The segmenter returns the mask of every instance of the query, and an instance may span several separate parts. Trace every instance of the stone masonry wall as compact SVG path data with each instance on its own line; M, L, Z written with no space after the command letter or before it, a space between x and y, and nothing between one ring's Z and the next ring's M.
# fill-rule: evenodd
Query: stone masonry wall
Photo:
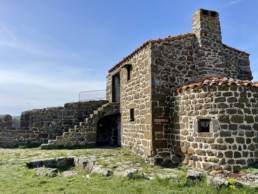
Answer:
M257 140L258 124L258 88L253 88L233 85L229 86L225 85L219 86L206 86L200 89L190 89L179 94L174 99L172 108L173 112L173 129L169 135L171 138L170 145L176 147L176 154L182 158L184 163L197 168L202 168L207 170L218 169L223 169L237 171L242 167L244 167L255 162L258 158ZM210 133L198 132L198 119L211 119L210 128Z
M213 75L218 76L226 76L234 79L251 80L252 78L252 74L250 69L249 54L224 45L222 41L219 17L218 12L197 10L193 17L193 33L184 35L178 36L172 41L158 41L152 45L152 103L153 125L153 146L156 164L169 165L169 160L175 161L173 153L173 147L168 147L167 142L171 128L171 99L176 88L194 80L202 79L204 77Z
M49 138L52 139L56 137L57 135L61 135L64 131L68 131L68 129L73 127L90 115L92 112L102 105L107 102L103 100L98 101L79 102L73 103L67 103L62 107L57 107L41 109L35 109L30 111L26 111L22 113L21 118L21 128L25 130L27 129L31 129L35 128L41 131L45 131L49 134Z
M31 130L13 129L5 129L0 131L0 147L3 148L12 148L20 146L31 147L35 147L47 142L48 138L48 134L41 131L35 130Z
M232 78L235 79L247 80L251 80L253 79L251 69L250 70L250 65L249 54L237 50L226 46L224 44L223 55L224 53L225 63L225 67L227 67L227 69L225 71L227 76Z
M171 131L170 112L170 99L175 89L188 81L196 79L197 75L196 67L197 45L195 35L191 34L175 41L157 43L152 45L152 88L153 86L152 95L152 112L153 118L152 122L153 126L153 146L155 157L155 162L164 165L168 165L168 162L175 159L169 157L175 156L170 152L173 152L173 146L169 147L167 143L167 132ZM169 160L162 160L162 158L168 158Z
M12 116L10 115L1 115L0 118L0 130L5 129L11 129L13 128L12 123Z
M121 67L109 73L107 80L107 99L112 100L112 76L119 72L120 74L120 92L121 90L120 99L121 125L121 141L122 145L130 148L134 152L147 159L151 156L152 152L152 147L151 143L152 141L151 102L151 71L150 67L151 57L151 51L149 46L142 49L136 54L124 62ZM127 81L127 69L122 67L126 64L131 64L132 68L131 79ZM134 109L135 119L134 121L130 121L130 109Z

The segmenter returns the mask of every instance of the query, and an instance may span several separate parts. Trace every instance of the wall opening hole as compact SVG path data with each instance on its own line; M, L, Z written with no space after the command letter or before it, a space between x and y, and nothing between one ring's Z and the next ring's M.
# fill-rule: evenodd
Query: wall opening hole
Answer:
M203 132L210 132L210 126L211 120L209 119L199 119L198 122L198 132L202 133Z
M134 121L135 120L135 116L134 109L130 109L130 121Z

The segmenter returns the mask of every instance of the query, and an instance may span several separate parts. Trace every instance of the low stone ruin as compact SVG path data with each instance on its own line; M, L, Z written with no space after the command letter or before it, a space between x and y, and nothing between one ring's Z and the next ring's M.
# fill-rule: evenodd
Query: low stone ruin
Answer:
M91 157L63 157L47 159L31 161L26 164L27 168L31 169L35 169L37 176L43 176L54 177L59 175L64 176L73 176L77 174L75 170L73 170L74 167L78 168L82 170L87 174L87 179L91 175L95 174L108 177L109 176L115 176L126 177L130 179L134 179L138 178L142 179L151 180L155 178L164 179L179 179L178 174L167 171L162 171L165 173L159 174L153 174L145 172L139 165L135 164L131 166L127 164L123 164L119 162L112 167L104 165L93 156ZM242 187L243 186L254 187L258 187L258 173L256 174L247 173L243 172L239 173L235 173L228 171L213 171L209 172L201 170L188 169L185 176L187 182L188 181L195 182L207 180L207 184L218 188L232 186Z
M4 115L0 115L0 129L11 129L13 128L12 123L12 116L8 114Z

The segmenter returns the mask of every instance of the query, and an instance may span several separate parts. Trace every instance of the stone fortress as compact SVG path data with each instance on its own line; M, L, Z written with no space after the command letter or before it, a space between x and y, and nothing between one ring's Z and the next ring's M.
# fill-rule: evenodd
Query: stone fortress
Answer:
M50 109L29 111L22 114L21 127L24 131L37 131L36 139L43 149L82 147L87 145L108 146L119 146L128 147L131 151L152 163L169 167L182 163L193 167L208 170L221 169L236 171L258 161L258 84L251 81L252 73L250 69L249 54L226 45L222 41L219 14L214 11L200 9L194 13L191 33L154 40L150 40L146 42L110 69L107 76L106 101L96 101L94 106L89 109L85 105L82 113L76 108L60 108L61 112L66 111L70 113L67 119L60 119L60 111ZM20 137L17 132L7 132ZM46 135L42 134L42 127ZM43 140L37 137L45 137Z

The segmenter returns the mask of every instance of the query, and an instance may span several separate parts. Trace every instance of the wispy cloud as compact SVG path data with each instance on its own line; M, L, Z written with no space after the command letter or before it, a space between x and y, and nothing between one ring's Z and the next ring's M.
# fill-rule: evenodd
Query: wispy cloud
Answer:
M244 0L233 0L229 2L228 5L234 5L239 3L243 1Z
M49 44L50 45L32 42L28 36L26 38L18 36L12 28L0 21L0 48L2 59L0 62L0 113L5 113L18 114L22 111L29 109L53 106L60 106L69 101L77 101L79 92L81 91L88 90L103 89L105 85L105 81L94 78L91 67L87 66L84 59L78 54L64 49L57 48L53 45Z

